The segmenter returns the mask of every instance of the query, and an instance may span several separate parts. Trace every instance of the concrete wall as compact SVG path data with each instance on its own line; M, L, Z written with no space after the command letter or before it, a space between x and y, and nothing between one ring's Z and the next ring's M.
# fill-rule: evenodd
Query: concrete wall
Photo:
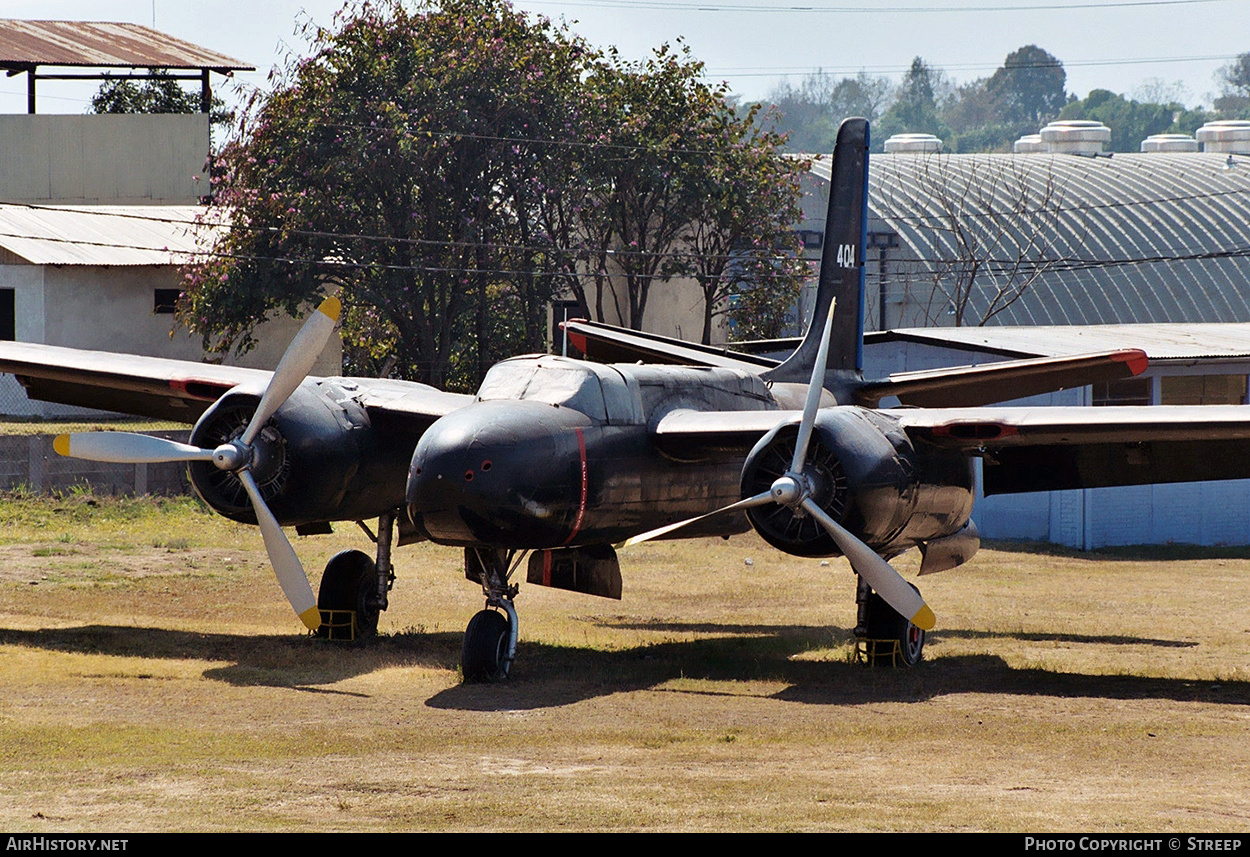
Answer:
M201 114L135 114L67 115L0 115L0 199L5 201L120 204L135 203L191 204L209 192L206 160L209 147L208 116Z
M84 349L143 355L198 362L204 358L201 338L175 323L173 314L154 314L154 289L180 287L178 269L172 266L133 267L0 265L0 288L14 288L16 340ZM225 363L273 370L303 321L281 315L261 326L256 349L241 357L230 356ZM0 376L0 414L15 416L75 416L97 413L83 409L29 402L13 376ZM341 375L342 342L335 336L314 365L313 375Z
M155 494L174 495L186 493L189 488L186 465L169 463L146 465L98 463L58 456L52 448L53 436L47 435L0 436L0 491L24 486L39 491L66 490L74 486L89 483L95 492L118 494ZM189 432L160 433L160 436L186 442Z

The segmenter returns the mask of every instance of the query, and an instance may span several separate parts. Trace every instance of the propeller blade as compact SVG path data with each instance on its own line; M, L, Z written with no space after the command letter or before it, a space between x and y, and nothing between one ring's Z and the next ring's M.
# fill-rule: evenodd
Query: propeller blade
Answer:
M85 432L59 435L53 441L54 451L63 456L93 461L123 463L152 463L186 461L212 461L213 451L166 439L127 432Z
M286 535L264 501L250 471L242 470L236 474L250 497L269 559L279 583L292 607L309 630L316 631L321 623L321 615L301 563Z
M619 550L628 547L653 539L694 523L726 512L758 506L768 502L772 499L770 492L763 492L754 496L705 514L661 527L630 538L616 545Z
M812 499L808 498L802 501L803 508L817 520L829 533L852 567L889 605L913 624L927 631L935 626L936 618L919 593L906 582L898 572L866 544L835 521Z
M273 414L299 386L311 370L317 358L327 343L341 312L341 303L337 297L327 297L309 318L288 347L274 372L257 409L241 438L244 446L251 446L263 426Z
M790 470L794 473L802 473L821 395L826 371L831 331L836 304L836 298L831 300L819 349L813 368Z

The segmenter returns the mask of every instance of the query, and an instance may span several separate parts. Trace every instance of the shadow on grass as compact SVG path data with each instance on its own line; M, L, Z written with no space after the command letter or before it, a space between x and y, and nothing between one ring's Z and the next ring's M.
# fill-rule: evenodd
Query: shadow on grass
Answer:
M430 707L458 710L518 710L551 708L616 693L650 689L672 693L743 695L763 694L776 699L813 704L850 705L877 702L923 702L937 696L964 693L1005 693L1032 696L1191 701L1250 706L1250 682L1066 673L1036 668L1016 669L997 656L983 654L936 658L915 669L871 669L852 661L804 660L803 654L849 643L850 631L837 627L721 625L674 626L673 630L710 629L722 636L647 645L613 651L523 642L509 682L496 685L460 685L436 693L425 702ZM459 633L404 632L353 645L332 644L306 637L207 634L112 625L30 631L0 629L0 643L58 651L132 657L231 662L204 670L207 678L238 686L280 687L309 693L346 694L326 685L388 667L417 666L455 672L462 642ZM1088 642L1173 644L1167 641L1093 637ZM748 683L784 685L784 689L766 694Z

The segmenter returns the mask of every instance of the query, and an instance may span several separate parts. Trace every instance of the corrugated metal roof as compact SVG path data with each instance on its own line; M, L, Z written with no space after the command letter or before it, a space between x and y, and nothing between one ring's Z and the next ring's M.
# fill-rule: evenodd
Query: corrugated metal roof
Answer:
M0 20L0 67L39 65L186 69L255 70L243 62L138 24L97 22Z
M985 263L978 268L967 322L978 322L1000 287L1035 275L1022 297L988 323L1019 325L1250 321L1250 158L1202 153L1128 153L1096 158L1056 154L873 155L869 175L870 229L897 232L903 245L902 263L893 265L885 277L888 304L909 297L917 305L937 276L951 276L951 261L970 256L967 245L974 244ZM925 318L887 316L889 325L934 324L947 306L939 299ZM876 320L876 263L868 265L870 318ZM813 164L813 173L827 180L830 166L828 159Z
M212 229L197 226L196 219L207 210L201 206L48 206L0 204L0 247L32 264L47 265L141 266L184 264L195 252L203 249Z
M1086 325L1082 326L998 326L943 328L910 328L866 335L866 342L878 345L896 340L903 340L1025 357L1060 356L1129 348L1143 349L1151 360L1175 360L1250 357L1250 323Z

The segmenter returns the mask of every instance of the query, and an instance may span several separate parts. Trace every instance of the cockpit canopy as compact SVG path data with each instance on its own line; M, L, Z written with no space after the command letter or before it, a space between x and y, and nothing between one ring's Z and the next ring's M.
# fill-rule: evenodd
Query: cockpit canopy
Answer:
M536 357L523 357L506 360L494 365L487 373L477 393L478 401L503 400L531 400L574 409L599 422L607 422L608 416L602 384L596 371L586 364L564 358L547 355Z

